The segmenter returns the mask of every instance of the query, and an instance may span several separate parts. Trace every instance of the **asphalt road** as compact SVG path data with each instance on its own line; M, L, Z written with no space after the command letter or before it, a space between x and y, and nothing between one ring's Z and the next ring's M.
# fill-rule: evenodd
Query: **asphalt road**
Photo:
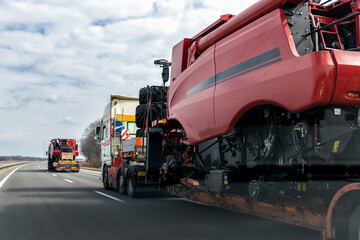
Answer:
M0 239L142 239L175 239L207 239L220 239L273 240L320 239L320 232L315 231L283 223L187 201L185 199L172 197L165 194L156 194L134 199L121 195L114 191L103 190L99 172L82 170L78 173L55 173L46 171L46 163L34 163L18 168L14 167L0 173ZM12 172L11 176L7 177Z

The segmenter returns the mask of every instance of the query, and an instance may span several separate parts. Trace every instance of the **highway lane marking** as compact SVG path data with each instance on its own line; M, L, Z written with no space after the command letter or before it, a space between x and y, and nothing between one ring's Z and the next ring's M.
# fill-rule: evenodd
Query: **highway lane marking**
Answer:
M100 169L99 171L93 170L89 170L81 168L81 171L86 172L94 173L98 173L101 174L101 173Z
M81 169L82 170L78 173L80 173L88 175L97 176L101 176L101 173L100 172L92 171Z
M52 174L54 176L58 176L56 174Z
M28 164L18 167L15 169L4 178L0 183L0 190L1 188L4 184L14 172L15 172L19 169L25 166L27 166L31 164Z
M100 174L92 174L90 173L78 172L85 175L88 175L100 177L102 175Z
M63 179L66 181L70 183L75 183L72 181L67 179Z
M93 191L96 193L109 198L122 203L125 203L125 201L112 196L101 192L99 191Z
M39 164L37 165L39 169L44 171L45 172L46 171L47 172L49 171L41 167L40 166Z

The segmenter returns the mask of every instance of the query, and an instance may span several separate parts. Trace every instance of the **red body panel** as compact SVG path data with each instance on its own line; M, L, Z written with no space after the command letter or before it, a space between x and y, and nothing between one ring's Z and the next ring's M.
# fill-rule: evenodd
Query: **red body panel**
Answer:
M261 56L269 50L279 48L280 52L280 59L276 62L267 66L259 65L253 67L261 67L250 72L243 71L244 74L217 85L214 98L215 108L216 135L224 134L231 131L243 113L256 106L269 104L279 106L295 113L320 105L329 104L331 99L334 85L335 69L330 52L317 52L300 57L292 46L293 45L285 17L282 10L276 10L271 13L219 42L216 48L216 73L224 71L233 65L240 63L257 56Z
M173 47L173 49L172 58L178 57L177 58L182 60L172 63L171 72L171 79L173 79L177 78L177 76L181 74L181 73L187 66L187 55L188 49L187 49L190 39L186 38Z
M337 66L337 80L335 93L332 102L333 104L350 105L360 105L360 98L354 99L350 99L346 97L346 93L351 92L360 92L360 66L359 53L357 52L344 51L334 50L332 54Z
M225 37L237 30L243 27L259 18L272 11L283 6L287 2L294 4L300 3L305 1L303 0L263 0L259 1L249 8L237 16L232 19L229 23L220 27L214 31L199 40L198 45L198 51L202 52L210 46Z
M193 64L189 67L176 79L171 82L171 86L169 89L168 101L172 107L169 110L169 119L175 119L182 123L188 131L194 134L194 138L199 139L207 138L208 134L215 131L213 96L215 88L211 87L201 92L192 94L191 96L187 96L187 92L194 86L207 79L212 78L215 74L214 51L215 46L212 46L202 54L202 56Z
M312 53L301 57L296 52L285 17L283 10L278 9L230 35L208 49L176 79L172 81L169 90L168 109L169 119L179 121L185 130L191 143L196 144L219 135L229 132L234 126L244 112L258 105L269 104L280 106L292 112L297 112L317 106L329 104L334 91L335 73L335 68L330 52L325 51ZM215 61L216 75L212 73ZM212 75L215 79L213 85L211 79Z

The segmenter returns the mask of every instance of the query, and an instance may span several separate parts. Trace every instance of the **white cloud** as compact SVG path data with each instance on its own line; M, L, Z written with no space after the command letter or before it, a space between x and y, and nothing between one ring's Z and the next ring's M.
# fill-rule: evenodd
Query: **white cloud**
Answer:
M76 121L72 118L74 117L69 116L65 116L63 120L61 121L66 124L71 124L75 122Z
M216 20L223 13L238 13L248 5L250 1L229 0L222 2L215 0L139 0L130 1L104 0L73 1L66 0L14 0L0 2L0 96L0 126L0 155L18 155L43 156L43 141L58 137L79 138L87 125L101 116L110 94L118 94L136 96L139 88L145 85L161 84L160 69L153 65L153 59L171 57L172 46L185 37L191 37ZM5 144L6 138L12 138L16 144ZM17 144L26 147L19 148ZM16 135L9 135L10 131Z

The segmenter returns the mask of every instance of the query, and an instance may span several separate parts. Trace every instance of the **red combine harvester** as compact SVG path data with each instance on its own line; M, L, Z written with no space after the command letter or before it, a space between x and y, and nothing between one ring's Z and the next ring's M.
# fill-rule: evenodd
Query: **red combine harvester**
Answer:
M360 233L360 6L360 0L315 1L293 0L261 0L237 16L225 15L192 38L186 38L173 47L172 64L164 60L158 60L154 62L163 68L163 86L141 88L139 98L140 104L136 110L136 122L138 129L134 158L121 162L116 171L111 173L118 180L109 185L107 181L107 165L103 167L104 186L117 188L122 194L127 193L132 196L144 186L157 186L166 185L172 193L214 205L288 222L321 231L323 239L359 239ZM171 66L170 87L165 87Z
M79 172L81 163L78 162L74 159L79 155L78 146L75 139L61 139L57 138L50 141L48 153L48 170L59 171L68 171Z

